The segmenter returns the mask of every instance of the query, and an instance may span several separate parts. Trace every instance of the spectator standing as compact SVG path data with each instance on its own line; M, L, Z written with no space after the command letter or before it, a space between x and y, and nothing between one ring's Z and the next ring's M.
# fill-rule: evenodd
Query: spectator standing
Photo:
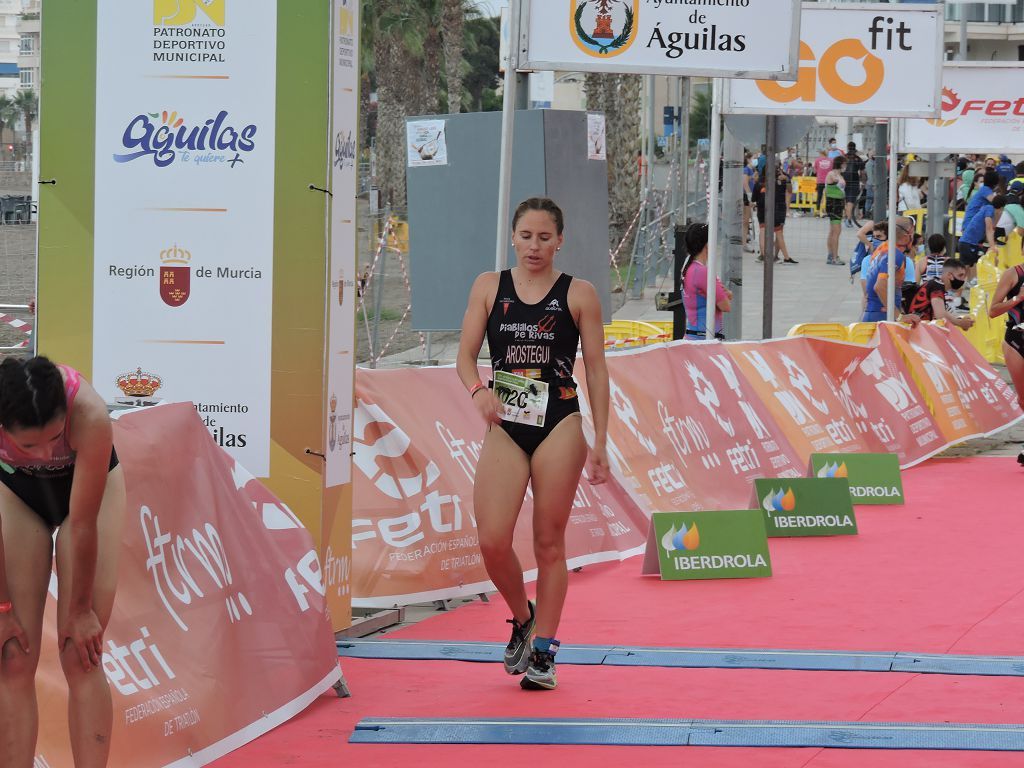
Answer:
M922 277L922 282L941 278L943 266L946 260L946 241L944 236L940 234L933 234L927 240L927 252L919 257L917 264L918 272Z
M861 193L862 185L866 179L864 160L857 154L857 148L855 142L849 142L845 158L846 162L843 172L845 183L845 191L846 201L844 221L845 226L852 228L856 226L857 205Z
M742 233L741 234L743 249L748 252L755 252L749 242L750 226L752 211L751 207L757 175L756 170L756 160L746 151L742 178L743 200Z
M925 180L910 176L910 164L906 163L901 171L898 183L897 211L902 214L909 210L917 210L922 208L924 197L923 191Z
M1012 163L1007 155L1001 154L999 160L1001 161L997 164L996 169L1004 183L1008 186L1017 175L1016 168Z
M826 263L830 265L842 265L846 263L839 258L839 244L841 224L844 216L846 183L842 173L845 166L845 158L840 155L832 161L833 165L832 169L827 175L825 181L825 191L826 213L829 219L829 232L827 240L827 258Z
M798 262L790 257L783 233L788 207L788 198L791 187L789 178L781 169L777 167L774 209L774 223L775 259L781 253L785 264L797 264ZM760 234L760 255L757 260L761 263L766 255L766 197L767 180L762 180L757 183L755 200L757 208Z
M890 243L886 242L881 244L872 256L871 264L865 276L865 291L866 295L865 310L862 320L866 322L879 322L887 319L886 303L889 278L894 279L898 287L902 287L906 273L906 259L911 254L914 232L914 221L908 217L901 216L896 221L895 229L896 233L895 274L890 277L888 260ZM898 300L901 294L897 290L896 295Z
M979 208L969 220L966 217L958 247L958 252L960 259L972 272L972 276L977 263L985 253L987 244L989 251L997 251L997 244L995 238L995 227L1006 204L1006 197L1001 195L995 195L991 202L987 202Z
M819 157L815 159L813 166L816 178L817 188L817 195L815 209L820 211L827 177L833 167L833 161L828 155L828 150L822 149L819 153Z
M836 138L832 138L829 143L829 148L827 154L830 159L834 159L843 155L842 149L839 149L838 144Z

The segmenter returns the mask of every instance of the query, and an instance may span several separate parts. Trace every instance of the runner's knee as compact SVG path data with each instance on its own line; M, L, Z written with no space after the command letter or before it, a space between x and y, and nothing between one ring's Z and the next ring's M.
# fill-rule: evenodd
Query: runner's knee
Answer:
M31 652L26 654L16 638L11 638L3 647L0 657L2 661L2 671L0 671L0 683L14 687L33 686L38 660L38 654Z
M534 554L539 566L550 566L565 561L565 548L564 533L548 531L539 528L534 531Z

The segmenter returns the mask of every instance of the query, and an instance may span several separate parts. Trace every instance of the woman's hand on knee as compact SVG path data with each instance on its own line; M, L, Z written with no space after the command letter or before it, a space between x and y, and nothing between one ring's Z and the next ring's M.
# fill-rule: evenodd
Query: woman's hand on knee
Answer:
M0 614L0 652L6 648L8 642L13 639L17 641L17 644L26 655L30 650L27 635L13 610Z
M67 650L67 642L70 641L85 672L89 672L94 668L100 666L102 658L102 651L103 629L98 618L92 608L84 611L71 612L66 621L66 625L60 632L62 653Z

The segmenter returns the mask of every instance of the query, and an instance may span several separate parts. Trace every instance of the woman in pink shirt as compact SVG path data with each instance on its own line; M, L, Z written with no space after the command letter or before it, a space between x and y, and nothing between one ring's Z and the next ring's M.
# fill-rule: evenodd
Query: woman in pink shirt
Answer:
M817 186L817 196L815 208L820 212L823 194L826 183L826 178L833 167L833 160L828 157L828 152L825 148L819 151L819 157L815 159L813 165L815 173Z
M686 331L685 338L689 340L704 340L708 338L706 330L707 282L707 250L709 229L707 223L691 224L685 235L688 258L682 272L683 300L686 317ZM723 314L730 311L733 294L722 286L721 280L716 277L716 305L714 338L723 339Z
M0 765L29 766L33 761L39 724L34 681L39 658L44 612L56 539L58 656L69 688L69 724L74 765L103 766L107 764L112 726L112 700L108 682L102 666L103 635L113 607L125 501L124 477L112 445L112 426L104 401L77 371L40 357L26 360L6 358L0 366L0 585Z

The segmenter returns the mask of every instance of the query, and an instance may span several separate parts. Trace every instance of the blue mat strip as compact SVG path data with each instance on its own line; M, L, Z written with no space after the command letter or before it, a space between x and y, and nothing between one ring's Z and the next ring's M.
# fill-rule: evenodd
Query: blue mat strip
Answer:
M812 721L735 721L612 719L434 719L368 718L358 724L349 740L353 743L400 744L502 744L537 745L664 746L791 747L810 748L947 750L964 751L1024 751L1024 725L883 723Z
M884 652L862 652L736 649L637 648L610 646L584 646L562 645L557 659L562 664L646 667L758 669L821 671L905 672L953 675L1024 676L1024 657L970 656ZM337 642L339 657L408 660L449 660L494 663L501 663L504 646L498 643L385 640L346 640Z

